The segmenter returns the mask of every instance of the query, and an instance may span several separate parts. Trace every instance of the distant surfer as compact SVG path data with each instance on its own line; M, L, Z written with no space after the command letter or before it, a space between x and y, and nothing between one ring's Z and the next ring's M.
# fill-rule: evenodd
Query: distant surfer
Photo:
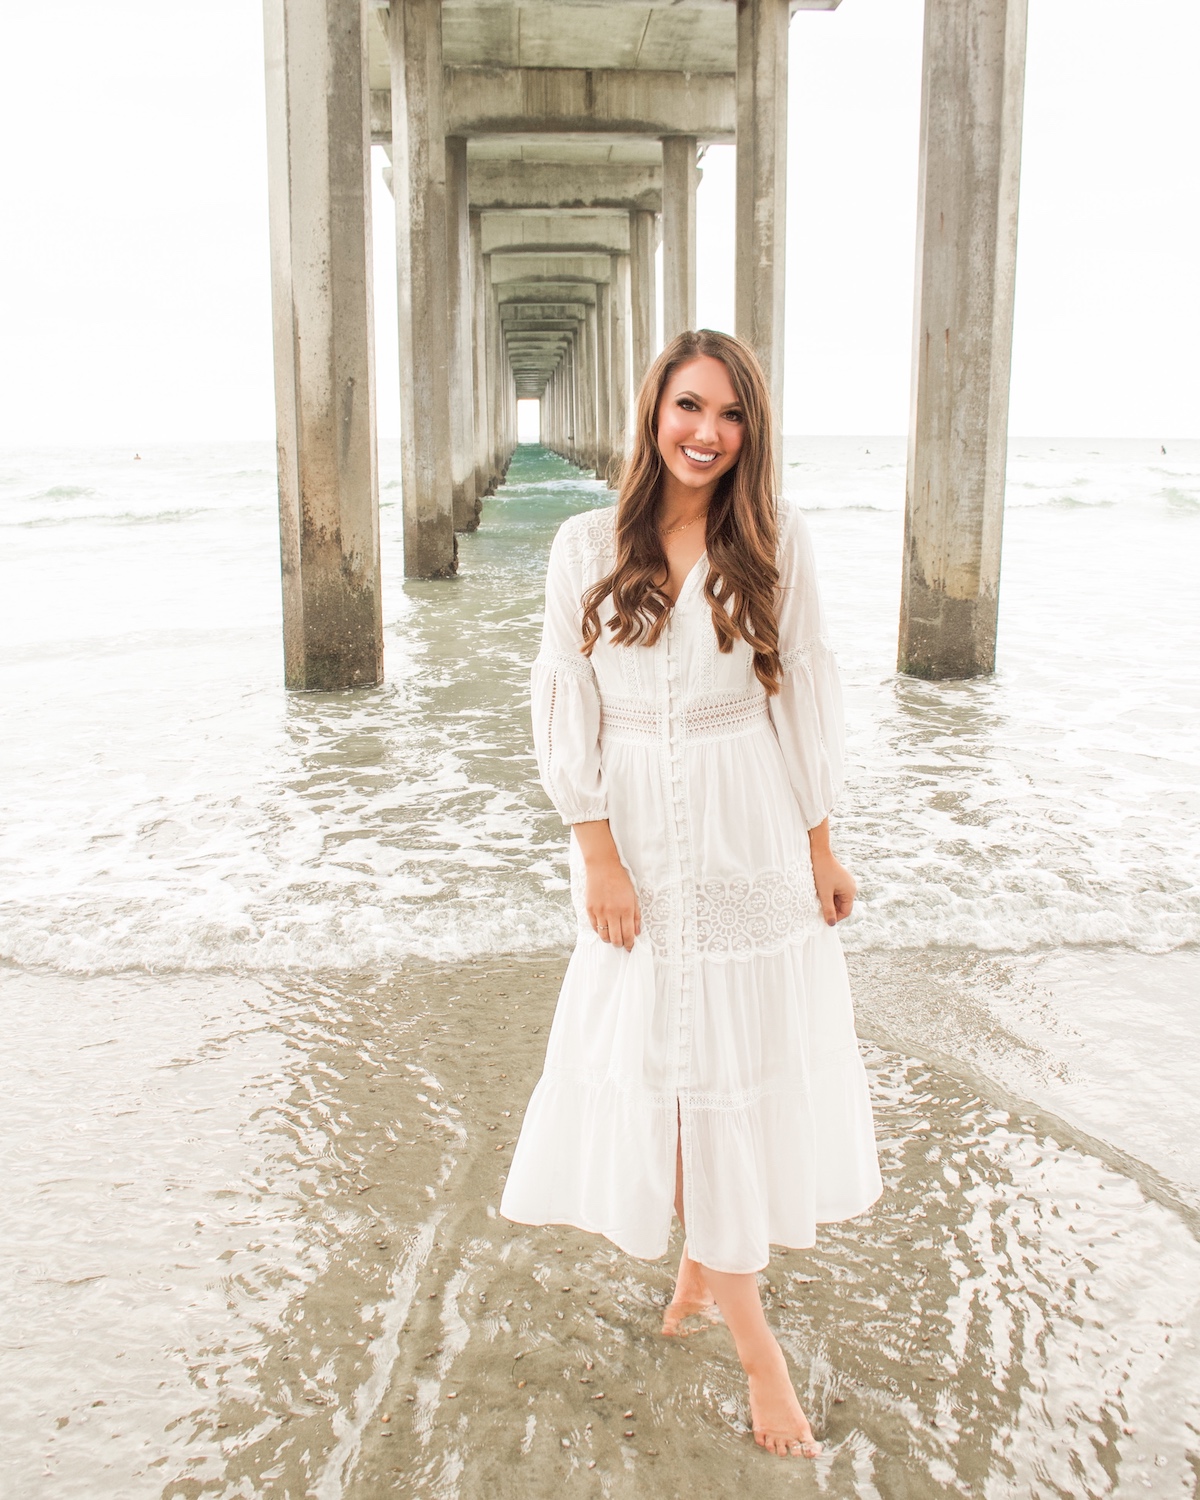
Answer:
M140 461L141 457L140 453L135 453L134 457L134 461Z

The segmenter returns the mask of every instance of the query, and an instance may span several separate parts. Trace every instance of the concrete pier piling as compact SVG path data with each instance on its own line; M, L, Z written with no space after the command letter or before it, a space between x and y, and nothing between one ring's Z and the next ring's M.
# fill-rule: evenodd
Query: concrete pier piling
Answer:
M972 677L994 671L1005 476L1022 121L1027 0L927 0L924 44L912 394L898 663L901 672L932 679Z
M297 6L282 0L265 0L264 21L285 682L293 690L325 690L377 684L382 678L383 663L373 365L366 15L329 0Z
M790 14L788 0L739 0L737 15L736 333L755 349L768 380L775 414L775 472L779 483L782 476L782 418L785 261L788 25Z
M408 576L428 578L450 576L456 569L450 410L450 314L447 257L446 162L441 0L404 0L387 10L393 193L396 206L402 465L405 571Z
M370 323L368 140L389 151L396 223L405 575L444 578L456 571L457 533L477 525L481 498L501 483L515 445L518 402L539 401L542 442L583 469L608 476L628 451L636 390L658 349L656 256L661 242L664 337L696 325L696 196L700 157L710 144L737 144L735 330L755 348L767 373L777 421L775 463L781 473L789 21L796 10L835 9L839 0L346 0L265 0L287 682L338 687L378 679L381 657ZM920 232L900 669L932 677L991 671L995 652L1026 0L927 0L921 147Z
M663 162L663 336L666 344L680 333L696 327L696 191L698 180L696 141L693 136L665 137L662 142Z

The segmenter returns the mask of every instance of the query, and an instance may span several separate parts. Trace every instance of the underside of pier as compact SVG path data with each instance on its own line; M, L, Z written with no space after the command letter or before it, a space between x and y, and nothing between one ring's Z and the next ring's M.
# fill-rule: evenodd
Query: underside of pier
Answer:
M517 401L540 401L542 442L585 470L612 476L626 450L635 395L659 343L696 324L696 189L708 145L736 143L736 329L763 362L779 419L783 376L788 33L795 10L834 10L839 0L392 0L265 0L274 297L287 684L306 689L375 682L382 673L371 322L370 147L384 147L395 205L406 575L447 578L457 569L457 534L477 525L482 500L502 479L515 444ZM1023 0L927 0L922 166L923 260L919 252L918 314L958 319L964 335L933 380L916 359L913 420L920 450L911 461L905 610L921 614L917 635L902 622L902 668L940 676L946 661L987 671L987 606L999 577L996 446L1006 408L1011 289L1019 96L975 117L1023 58ZM992 378L971 388L969 464L939 468L938 445L961 454L963 362L986 363ZM946 204L979 231L965 268L936 246ZM973 130L976 153L954 177L952 129ZM936 556L966 556L976 549L983 571L958 566L937 574ZM971 633L969 649L939 653L941 635ZM943 470L968 496L935 491ZM663 308L657 311L656 259L661 246Z

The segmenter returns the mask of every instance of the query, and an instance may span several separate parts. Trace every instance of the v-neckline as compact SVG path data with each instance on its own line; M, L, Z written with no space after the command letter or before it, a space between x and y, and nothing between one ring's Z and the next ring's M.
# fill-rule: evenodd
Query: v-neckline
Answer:
M705 550L699 556L686 575L672 604L673 609L677 608L691 590L693 582L702 564L707 564L707 551Z

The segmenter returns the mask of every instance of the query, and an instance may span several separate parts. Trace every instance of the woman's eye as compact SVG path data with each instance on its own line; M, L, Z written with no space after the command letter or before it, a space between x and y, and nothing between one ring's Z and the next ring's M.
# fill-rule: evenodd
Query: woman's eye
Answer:
M723 414L725 420L741 423L742 419L742 414L737 410L730 410Z
M696 410L697 408L696 403L689 398L681 398L678 403L681 408L687 410Z

